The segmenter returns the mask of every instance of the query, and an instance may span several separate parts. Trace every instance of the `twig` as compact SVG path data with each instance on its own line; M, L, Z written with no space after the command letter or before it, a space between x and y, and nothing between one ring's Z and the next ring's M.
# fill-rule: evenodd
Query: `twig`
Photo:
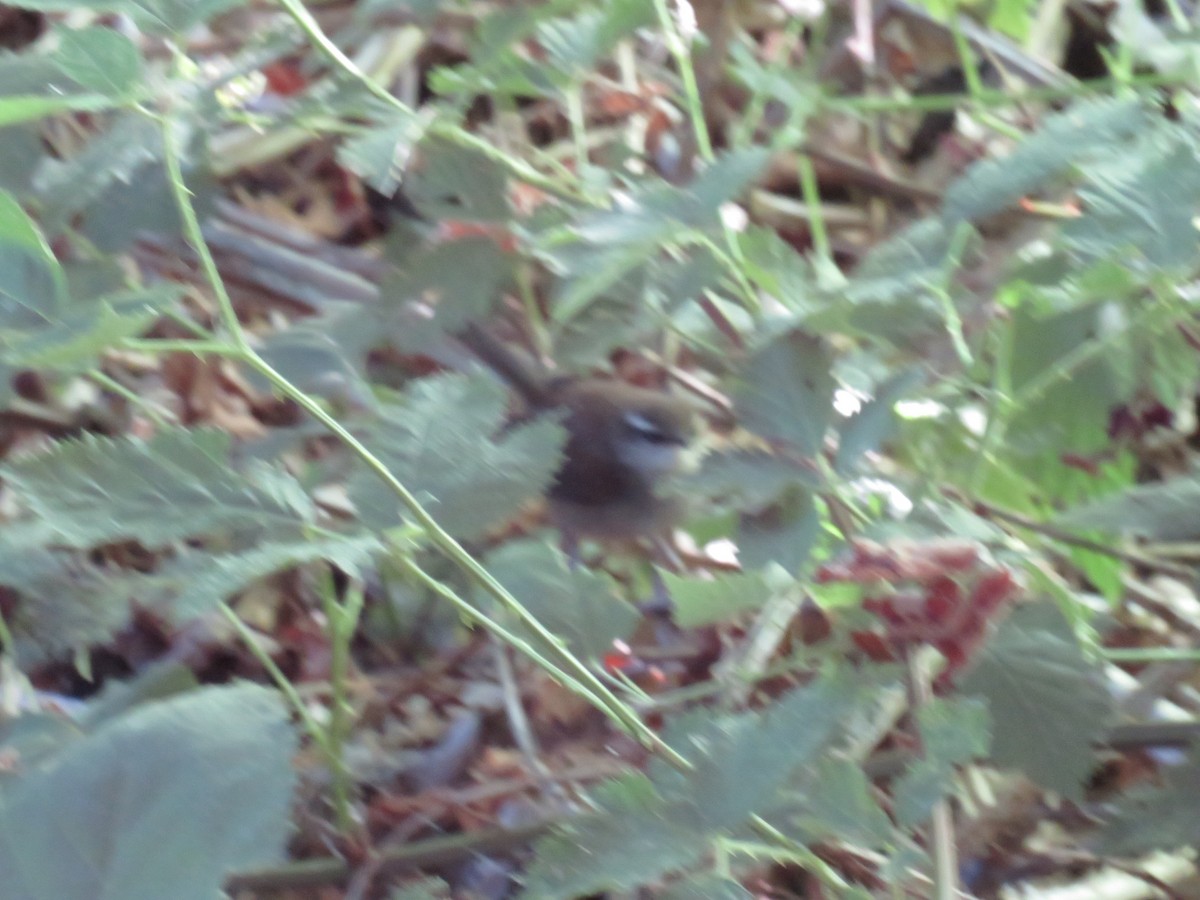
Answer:
M465 834L458 834L405 845L380 854L377 860L378 874L389 874L408 869L442 866L479 854L490 854L518 847L540 836L563 819L549 819L511 828L496 827ZM285 865L235 873L227 878L224 889L231 895L241 891L298 889L345 883L354 871L347 860L328 857L297 862Z
M934 864L933 882L935 900L954 900L958 895L958 865L952 813L949 796L941 796L931 810L930 825L930 849ZM932 699L932 687L927 669L922 660L928 657L910 650L905 651L906 675L906 684L912 716L911 726L918 741L920 737L916 724L918 711Z
M1048 524L1039 522L1017 513L1005 510L983 501L975 501L970 504L976 513L986 518L1003 521L1043 535L1057 541L1114 558L1133 565L1155 570L1188 581L1194 577L1195 569L1136 552L1110 546L1072 533ZM957 491L950 489L947 494L967 502Z

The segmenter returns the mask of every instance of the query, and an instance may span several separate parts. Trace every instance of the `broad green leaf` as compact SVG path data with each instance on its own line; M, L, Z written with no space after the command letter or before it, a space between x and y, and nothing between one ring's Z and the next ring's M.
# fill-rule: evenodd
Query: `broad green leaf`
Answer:
M891 822L876 798L874 787L859 765L846 758L832 755L819 760L813 772L803 780L801 788L802 798L800 811L788 817L805 843L827 840L835 840L873 849L882 848L894 841L894 830Z
M754 896L736 881L709 873L703 873L673 883L657 895L661 900L754 900Z
M21 502L58 534L61 541L77 547L123 540L137 540L152 548L182 538L230 528L295 534L314 517L313 507L296 482L280 472L238 472L229 459L229 435L209 430L164 429L150 439L86 437L58 444L47 452L11 462L2 471Z
M1083 782L1093 765L1092 743L1101 735L1112 713L1112 702L1099 665L1087 659L1071 627L1054 606L1046 602L1019 607L983 647L970 671L958 682L962 693L985 699L992 722L993 741L990 759L995 765L1018 769L1042 786L1076 799L1081 796Z
M221 13L238 5L240 0L78 0L21 0L21 8L50 12L75 12L81 9L130 15L140 27L158 36L182 38L183 34L195 26L207 22Z
M797 572L806 562L819 534L821 519L811 493L798 487L792 487L775 503L764 510L741 514L736 542L740 552L740 561L745 568L754 570L775 562L789 572Z
M1166 767L1162 775L1163 784L1134 790L1118 801L1109 822L1101 831L1099 852L1105 855L1139 857L1156 850L1172 851L1185 847L1194 847L1200 840L1200 771L1193 751L1186 764Z
M48 549L42 541L35 542L15 536L12 526L0 540L0 585L16 592L14 602L5 614L5 620L14 638L16 658L26 668L45 659L59 657L84 647L106 641L130 620L128 598L113 598L106 589L110 577L78 554Z
M61 322L31 334L10 335L6 338L0 337L0 356L5 364L18 368L53 369L62 372L77 372L93 368L102 352L126 338L140 334L157 318L157 312L152 309L125 315L116 313L107 303L99 303L92 310L72 312Z
M756 611L766 604L772 591L762 576L756 573L743 573L717 576L709 581L694 577L680 577L666 572L663 577L674 606L673 620L681 627L687 629L731 620L746 611Z
M880 338L903 346L913 336L945 331L942 293L958 260L954 257L955 232L940 221L927 219L919 221L871 249L845 284L823 292L822 302L800 316L799 321L805 329L818 334L847 332Z
M85 89L120 99L130 96L142 80L141 59L137 49L129 39L113 29L100 27L90 27L76 30L63 30L59 32L59 46L54 58L57 65L64 73Z
M412 111L399 112L391 109L387 119L364 129L345 141L337 153L339 162L381 193L389 196L395 192L403 179L405 166L411 154L413 146L426 130L426 121Z
M1065 451L1088 455L1110 446L1106 430L1110 410L1129 396L1133 388L1119 377L1121 365L1136 365L1129 336L1130 323L1111 306L1095 305L1048 316L1033 316L1017 310L1012 317L1010 378L1015 401L1021 405L1006 425L1007 446L1027 468L1026 474L1042 487L1049 497L1071 499L1072 492L1089 489L1087 484L1080 486L1060 460Z
M737 509L753 512L761 511L794 485L818 491L823 485L823 481L813 467L765 451L735 450L727 452L712 453L704 457L699 472L680 479L691 490L726 503Z
M488 558L488 571L541 622L584 659L598 660L611 650L614 640L627 638L640 618L636 609L615 594L611 580L600 574L584 570L568 571L563 555L545 542L524 541L507 545Z
M1200 521L1196 514L1200 500L1200 478L1194 475L1185 475L1158 482L1134 486L1118 494L1071 509L1057 518L1055 524L1073 529L1083 529L1110 534L1142 537L1157 541L1188 541L1200 536Z
M421 214L434 221L449 219L461 221L493 223L510 221L512 215L508 200L508 181L506 172L498 162L477 149L465 148L438 138L430 138L421 143L420 163L404 178L404 193Z
M813 307L815 286L812 268L807 259L781 237L775 229L755 226L749 228L738 237L746 276L762 290L778 299L789 310L808 311Z
M409 259L398 276L387 280L381 289L384 297L419 300L434 307L437 315L427 324L410 324L405 330L397 330L394 339L401 348L414 351L424 348L442 332L455 332L471 321L478 321L486 315L511 279L515 258L500 247L491 237L469 236L460 239L431 245Z
M548 56L548 62L566 73L576 73L581 77L595 66L623 38L631 35L637 29L652 23L655 19L654 7L639 0L612 0L595 9L585 10L573 19L552 19L541 24L537 30L537 40Z
M605 784L595 792L594 800L600 812L574 821L536 844L533 862L525 876L525 891L521 896L533 900L570 900L607 890L628 890L672 871L682 870L707 852L707 842L697 823L688 822L686 815L671 815L644 776L637 774Z
M148 703L159 702L194 690L199 687L199 682L191 669L184 662L170 661L151 664L130 681L108 680L99 694L89 699L85 707L76 717L82 727L89 731L94 731L106 724L116 720L138 707Z
M370 448L420 500L443 528L460 537L477 537L514 514L524 502L541 494L558 468L565 430L547 418L500 434L505 415L505 390L487 375L459 376L455 375L424 379L410 391L404 403L386 407L365 441ZM352 478L350 494L363 520L373 527L387 527L401 521L399 499L382 487L376 475L362 470Z
M65 301L66 282L62 270L45 240L16 199L6 192L0 192L0 333L12 329L32 328L56 320Z
M443 879L429 877L421 879L393 891L389 896L389 900L449 900L451 896L450 888Z
M735 715L694 714L670 726L663 739L691 760L695 768L683 777L656 764L650 774L667 798L683 800L689 809L684 820L709 832L731 829L775 803L778 793L798 768L815 763L856 706L860 689L845 672L826 674L802 688L794 689L762 713L754 712Z
M990 739L988 709L980 700L971 698L943 699L938 698L921 707L917 714L922 753L893 785L893 814L901 827L914 827L924 822L929 815L935 803L950 791L955 767L969 762L986 753Z
M1066 111L1048 117L1034 134L1026 139L1007 157L978 162L946 192L943 216L949 221L976 220L1000 211L1019 199L1048 187L1077 167L1083 167L1091 160L1115 156L1152 125L1148 107L1139 100L1105 98L1072 104Z
M1067 246L1086 262L1119 259L1123 267L1153 277L1168 268L1190 273L1200 256L1200 235L1197 231L1196 213L1200 206L1200 150L1185 132L1174 131L1167 149L1131 154L1132 159L1122 158L1119 166L1091 169L1079 191L1085 214L1064 224L1061 234Z
M140 113L126 112L115 117L109 128L92 139L83 150L66 161L47 159L34 182L43 204L41 221L47 234L57 236L75 215L95 202L115 183L130 191L140 188L139 179L146 168L160 162L162 150L162 137L158 124Z
M294 386L307 393L326 397L344 405L369 407L374 405L374 400L361 372L349 355L353 350L323 328L328 322L317 320L277 331L266 338L258 349L259 355ZM261 381L263 389L268 389L267 380L250 373L252 379L256 384Z
M112 108L117 104L114 99L105 95L87 94L57 97L34 95L12 95L0 97L0 128L70 112L101 112Z
M211 900L218 895L225 875L236 869L280 860L290 828L289 815L294 776L290 760L297 743L284 706L275 693L254 685L200 689L162 702L146 704L71 745L48 762L0 784L0 868L5 874L5 900Z
M44 149L39 130L35 125L0 127L0 190L22 195L26 194L31 188L34 173L44 153ZM5 101L0 97L0 109Z
M867 452L878 449L895 428L894 404L923 379L922 373L916 369L909 369L899 373L880 386L871 400L866 403L859 412L852 416L842 425L834 467L840 474L850 471L856 462Z
M800 455L813 457L821 450L832 411L833 380L830 351L823 341L794 331L774 340L756 352L738 374L733 395L734 403L742 425L768 439L790 442Z
M363 569L383 544L374 535L353 535L341 539L303 540L265 543L241 553L218 555L203 554L167 567L166 576L176 576L183 590L153 605L173 622L182 623L205 614L219 603L258 580L280 571L320 561L328 561L349 574L361 578Z

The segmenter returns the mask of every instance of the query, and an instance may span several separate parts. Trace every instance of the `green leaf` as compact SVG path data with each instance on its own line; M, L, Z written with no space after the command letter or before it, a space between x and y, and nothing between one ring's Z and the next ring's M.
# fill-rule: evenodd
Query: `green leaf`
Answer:
M0 784L0 868L5 874L5 900L135 900L211 900L218 895L224 876L232 870L281 860L287 835L294 776L290 760L297 744L284 707L274 692L253 685L205 689L140 707L83 740L75 741L50 762Z
M1132 386L1123 383L1118 373L1122 365L1139 365L1133 358L1127 323L1110 304L1097 304L1047 316L1033 316L1021 309L1012 315L1010 345L1018 349L1012 354L1010 376L1013 393L1023 404L1007 425L1008 447L1030 466L1026 472L1053 498L1069 497L1074 483L1065 479L1070 471L1060 462L1063 451L1085 454L1101 451L1110 445L1106 431L1110 410L1130 395Z
M405 403L387 407L366 441L369 447L410 490L415 492L442 526L459 537L477 537L514 514L524 502L542 493L558 468L565 429L546 418L507 432L498 441L490 438L500 433L505 414L505 391L492 377L480 374L467 377L455 375L422 379L409 393ZM353 477L349 491L362 519L373 527L388 527L400 521L399 502L390 491L382 490L377 476L364 470Z
M794 689L763 713L690 716L668 728L664 740L688 757L695 767L681 780L660 766L652 767L651 778L663 786L663 795L685 801L690 810L685 819L709 832L731 829L773 804L783 786L799 767L813 763L836 735L841 724L854 709L860 691L853 679L843 672L826 674L805 687Z
M265 543L242 553L211 556L206 554L168 566L163 575L175 578L182 586L181 592L152 605L165 614L172 623L180 624L207 613L220 602L245 588L255 581L281 571L321 561L329 561L348 574L361 578L363 569L383 545L377 537L368 534L324 539Z
M771 596L771 590L762 576L756 573L743 573L719 576L706 581L695 577L681 577L666 572L663 577L674 606L673 620L681 627L687 629L731 620L741 613L760 609Z
M66 279L49 246L16 199L6 192L0 192L0 332L11 329L36 327L56 319L66 298Z
M950 273L956 264L954 232L938 220L920 220L871 249L846 283L824 293L821 306L800 316L799 321L806 329L818 334L847 332L884 339L902 345L915 336L945 329L941 296Z
M826 750L843 719L853 714L859 692L850 676L833 673L788 694L765 713L733 715L689 714L674 722L663 739L690 758L696 768L685 775L659 762L652 763L650 778L637 774L606 783L596 793L597 813L575 821L535 847L535 861L526 876L528 898L573 898L607 890L625 890L687 867L708 852L709 841L718 833L741 824L754 812L774 803L779 789L797 768L810 763Z
M494 223L510 221L513 215L508 200L508 181L506 172L496 160L477 149L462 147L440 138L429 138L421 143L420 163L405 177L404 193L421 214L433 221L448 219L471 222Z
M102 112L115 106L116 102L108 96L88 94L62 97L31 95L11 95L0 98L0 128L70 112Z
M593 797L601 812L575 821L535 845L534 860L525 877L526 890L522 896L531 900L570 900L607 890L626 891L664 874L684 868L702 856L708 848L703 833L683 816L668 816L648 780L640 774L604 784Z
M142 80L141 59L137 49L129 39L113 29L100 27L89 27L77 30L63 30L59 32L59 46L54 58L59 68L83 88L119 99L130 96Z
M610 0L597 9L585 10L573 19L552 19L541 24L537 30L537 41L547 54L548 62L565 73L577 73L581 76L590 70L623 38L631 35L636 30L655 21L654 7L639 0Z
M724 502L736 509L758 512L762 511L794 485L818 491L824 484L814 467L806 467L786 457L756 450L736 450L727 452L717 452L706 455L698 472L683 477L679 480L690 490Z
M736 540L742 565L748 569L760 568L774 562L790 572L796 572L806 562L819 534L821 518L810 492L793 486L777 502L765 510L752 513L744 513L740 518Z
M846 474L864 454L878 449L886 438L894 431L896 423L893 407L908 391L924 379L920 370L908 369L895 375L877 389L872 399L842 425L834 467L840 473Z
M714 231L720 224L720 206L738 196L766 164L768 155L760 148L727 154L702 171L691 184L681 188L652 181L622 196L620 204L610 210L582 212L575 221L548 231L536 243L536 247L553 269L566 273L552 311L555 322L567 322L579 315L595 298L645 264L661 255L663 247L692 233Z
M389 896L389 900L449 900L451 896L450 888L442 879L430 877L421 879L393 891Z
M754 896L737 882L712 873L702 873L674 883L656 895L662 900L754 900Z
M50 451L12 462L2 470L20 499L68 545L79 547L122 540L136 540L152 547L183 538L231 528L295 533L315 516L313 506L293 478L264 469L241 473L230 465L228 434L209 430L164 429L148 440L127 438L111 439L91 436L58 444Z
M598 660L611 650L614 640L628 638L641 616L636 609L615 594L611 580L605 576L585 570L568 571L563 555L544 542L523 541L507 545L488 558L488 570L532 613L558 637L568 642L573 651L585 659Z
M1200 149L1185 131L1173 130L1167 147L1121 158L1119 166L1093 167L1079 193L1085 212L1081 217L1064 223L1061 234L1067 246L1086 262L1120 258L1122 267L1162 278L1161 269L1192 270L1200 251L1195 213L1200 206Z
M383 122L364 129L346 140L338 150L338 161L378 191L390 196L399 188L406 164L412 152L413 145L421 138L427 127L426 120L412 111L398 111L390 108L387 117Z
M739 236L739 245L742 251L745 273L755 285L776 298L789 309L809 311L813 304L815 289L814 278L809 261L772 228L753 226Z
M394 339L401 348L415 351L427 347L439 332L455 332L471 321L477 321L484 317L513 275L514 256L505 252L490 236L470 236L432 245L408 260L399 276L386 280L381 290L385 297L416 299L435 307L436 318L423 328L410 325L395 334Z
M157 123L140 113L126 112L115 117L108 129L92 139L82 151L65 161L46 159L34 182L43 203L41 222L47 234L55 236L68 226L74 216L94 203L111 187L118 185L124 190L135 191L141 188L144 169L160 162L162 150L162 137Z
M1093 764L1092 743L1101 736L1112 712L1112 700L1104 684L1101 666L1086 658L1070 625L1053 604L1043 603L1019 607L1001 626L993 638L985 644L971 670L958 682L963 695L978 695L986 701L992 722L993 739L991 759L995 765L1019 769L1040 785L1075 799L1081 796L1082 784Z
M373 406L374 400L361 372L348 355L352 348L324 330L330 323L321 319L276 331L267 337L258 349L259 355L294 386L307 393L324 396L338 402L355 406ZM270 389L267 380L252 372L248 375L253 382L264 390Z
M1156 850L1172 851L1200 843L1200 817L1196 814L1200 806L1200 766L1195 759L1193 750L1192 757L1186 764L1167 768L1162 777L1164 782L1161 786L1137 789L1118 801L1110 822L1101 831L1099 852L1104 855L1139 857Z
M1149 119L1149 109L1139 100L1102 98L1073 104L1065 111L1047 118L1035 134L1025 139L1009 156L978 162L946 192L943 215L949 221L976 220L1000 211L1020 199L1049 186L1076 167L1084 167L1090 160L1115 157L1128 149L1128 144L1153 126Z
M742 425L766 438L790 442L798 453L812 457L820 452L832 411L832 396L834 387L829 349L823 341L794 331L772 341L754 354L738 375L733 398Z
M1138 536L1157 541L1188 541L1200 536L1200 522L1195 514L1200 502L1200 478L1194 475L1184 475L1157 482L1134 486L1118 494L1068 510L1054 521L1060 527L1119 535Z
M882 848L892 843L895 837L892 823L877 801L874 787L859 765L848 759L837 756L827 756L819 761L812 774L804 780L802 787L802 810L791 817L793 825L798 828L805 843L834 840L869 848Z
M130 620L128 598L114 599L107 589L111 577L76 554L47 549L42 542L16 536L14 526L0 537L0 584L17 593L14 606L5 613L5 619L14 638L16 657L25 668L45 659L57 657L107 640Z
M152 309L128 315L117 314L107 303L99 303L91 310L74 312L63 321L33 334L14 335L6 339L0 338L0 356L7 365L18 368L39 368L70 372L84 371L93 367L102 353L125 338L139 335L156 319L157 313Z
M922 706L917 715L923 753L896 782L893 788L893 814L901 827L913 827L925 821L936 802L951 791L954 768L985 754L990 740L988 710L982 701L972 698L936 699Z
M78 0L21 0L21 8L50 12L76 12L81 9L130 15L141 28L159 36L176 37L198 25L203 24L225 11L239 5L239 0Z

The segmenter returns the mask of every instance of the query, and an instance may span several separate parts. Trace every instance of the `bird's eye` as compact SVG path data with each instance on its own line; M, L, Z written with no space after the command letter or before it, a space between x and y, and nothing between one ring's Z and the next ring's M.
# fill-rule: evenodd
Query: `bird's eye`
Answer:
M668 444L679 443L678 438L642 414L635 412L627 412L624 417L625 425L642 440L655 444Z

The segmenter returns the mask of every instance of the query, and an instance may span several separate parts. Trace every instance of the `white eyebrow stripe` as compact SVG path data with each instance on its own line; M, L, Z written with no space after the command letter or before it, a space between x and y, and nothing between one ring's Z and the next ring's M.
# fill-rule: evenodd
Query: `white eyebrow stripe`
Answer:
M663 431L659 426L640 413L632 411L625 414L625 422L634 429L642 433L649 434L659 434Z

